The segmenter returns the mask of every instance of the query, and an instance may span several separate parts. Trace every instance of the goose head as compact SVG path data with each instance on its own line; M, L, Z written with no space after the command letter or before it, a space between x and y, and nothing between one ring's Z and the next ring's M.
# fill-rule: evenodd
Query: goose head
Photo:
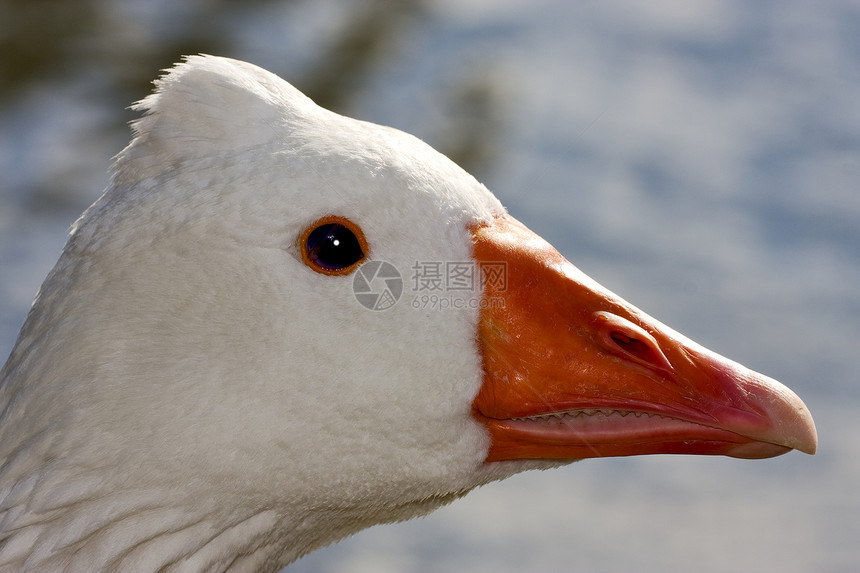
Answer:
M816 449L815 425L802 402L786 387L694 344L595 283L509 214L485 187L426 144L399 131L339 116L320 108L285 81L255 66L221 57L190 56L157 81L156 92L139 103L132 142L117 157L108 191L77 220L61 257L45 281L1 375L0 408L0 564L19 569L218 570L271 570L367 526L425 514L478 486L524 470L549 467L589 457L663 453L719 454L755 458Z

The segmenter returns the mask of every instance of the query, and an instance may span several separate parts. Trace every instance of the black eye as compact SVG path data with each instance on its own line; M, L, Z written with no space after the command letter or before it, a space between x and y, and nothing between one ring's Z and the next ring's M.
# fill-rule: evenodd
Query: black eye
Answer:
M351 221L343 217L329 216L316 221L303 233L300 246L304 262L315 271L325 274L337 275L350 273L366 256L367 246L361 229Z

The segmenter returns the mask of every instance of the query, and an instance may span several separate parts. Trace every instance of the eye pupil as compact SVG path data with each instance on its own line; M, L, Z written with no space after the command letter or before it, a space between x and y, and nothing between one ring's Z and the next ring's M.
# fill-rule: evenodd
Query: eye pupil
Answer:
M364 258L365 254L360 241L354 232L344 224L334 222L322 224L311 230L306 239L305 244L307 260L318 269L327 272L337 272L347 269Z

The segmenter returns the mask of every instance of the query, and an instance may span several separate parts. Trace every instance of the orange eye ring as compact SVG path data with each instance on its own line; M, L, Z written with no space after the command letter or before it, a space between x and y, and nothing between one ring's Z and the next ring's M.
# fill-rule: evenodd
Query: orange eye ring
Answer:
M302 255L303 262L314 271L327 275L345 275L350 273L362 262L367 258L369 251L368 244L360 227L350 220L344 217L333 215L328 215L319 219L305 229L299 240L299 249Z

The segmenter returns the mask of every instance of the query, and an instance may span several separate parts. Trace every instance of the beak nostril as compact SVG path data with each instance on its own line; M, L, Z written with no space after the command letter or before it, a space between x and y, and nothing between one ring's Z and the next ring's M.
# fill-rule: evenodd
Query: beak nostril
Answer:
M616 355L656 370L665 371L672 371L671 365L654 338L643 329L630 321L613 314L604 312L596 313L598 331L604 347Z
M612 331L609 336L610 340L624 353L644 363L662 369L666 368L666 360L661 351L647 342L618 331Z
M610 339L625 351L643 358L650 354L648 345L640 340L631 337L621 332L614 331L610 333Z

